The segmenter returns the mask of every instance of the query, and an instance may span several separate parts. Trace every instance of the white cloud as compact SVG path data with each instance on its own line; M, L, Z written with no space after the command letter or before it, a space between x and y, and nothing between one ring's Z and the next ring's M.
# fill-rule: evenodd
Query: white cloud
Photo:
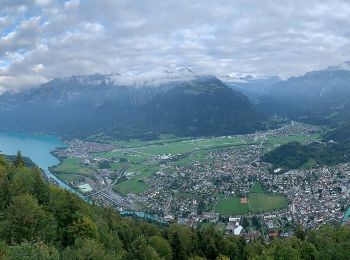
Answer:
M45 70L45 66L42 64L38 64L34 65L32 70L36 73L40 73L43 72L44 68Z
M108 0L72 0L68 1L48 0L3 0L0 4L0 29L4 32L0 36L0 61L6 61L6 67L0 70L0 85L7 88L16 88L36 84L48 79L76 74L110 73L117 72L142 72L156 70L163 68L191 67L199 73L213 73L224 74L228 73L290 76L340 63L349 58L350 46L350 2L343 0L324 1L312 0L306 2L302 0L287 1L271 0L235 0L200 1L190 0L152 0L148 1Z

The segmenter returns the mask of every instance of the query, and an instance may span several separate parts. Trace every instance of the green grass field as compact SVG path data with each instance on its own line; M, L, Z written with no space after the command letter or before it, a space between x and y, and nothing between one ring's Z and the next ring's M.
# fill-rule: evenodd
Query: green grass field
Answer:
M235 197L220 199L215 209L215 212L225 215L239 215L246 214L250 212L252 213L270 211L284 208L288 206L287 200L284 196L280 195L272 195L260 193L254 193L249 195L248 204L240 204L240 197Z
M267 144L274 145L279 145L284 144L290 142L294 142L294 141L302 143L304 142L308 142L317 140L320 138L320 134L311 134L309 135L295 135L289 136L273 137L269 137L267 141Z
M117 192L123 195L126 195L130 193L138 194L143 192L148 189L148 185L144 182L142 180L138 180L135 179L131 180L130 180L122 182L116 185L114 188Z
M287 207L288 203L286 197L282 195L278 195L258 194L251 194L249 197L249 209L253 212L259 212L270 211Z
M220 199L215 209L215 212L225 215L237 215L244 214L248 213L249 209L247 204L241 204L240 202L240 198L238 197L230 197L232 198Z
M85 175L87 176L92 174L93 172L93 170L91 168L85 167L79 163L79 159L77 158L71 157L73 158L68 158L63 160L62 163L54 167L53 169L56 174L72 174Z
M203 139L185 140L174 142L168 143L164 141L163 143L156 144L138 147L133 148L133 150L142 153L151 155L172 154L180 154L192 151L196 149L207 149L225 146L229 147L232 146L245 143L245 138L241 137L235 137L231 138L225 137L219 138L209 138Z

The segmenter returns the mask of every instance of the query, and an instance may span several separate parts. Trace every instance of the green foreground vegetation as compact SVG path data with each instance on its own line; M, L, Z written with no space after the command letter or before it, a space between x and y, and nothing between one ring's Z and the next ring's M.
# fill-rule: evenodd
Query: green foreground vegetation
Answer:
M257 241L248 245L243 237L225 236L219 228L215 228L211 225L206 225L199 229L193 229L189 227L177 224L172 224L168 226L160 226L135 219L122 217L116 212L108 208L103 208L86 203L76 195L67 191L45 183L38 168L26 168L23 161L19 156L12 163L0 156L0 259L56 260L60 259L75 260L81 259L100 260L124 259L147 260L223 259L348 259L350 254L350 229L345 226L337 228L324 227L319 230L312 230L305 234L301 229L296 229L295 236L285 239L276 239L267 244Z

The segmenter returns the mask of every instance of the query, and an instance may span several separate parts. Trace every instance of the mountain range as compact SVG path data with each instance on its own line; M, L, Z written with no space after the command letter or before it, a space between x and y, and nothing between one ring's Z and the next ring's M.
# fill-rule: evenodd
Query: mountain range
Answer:
M337 66L333 66L323 70L309 72L302 76L289 78L285 81L272 85L263 95L259 97L258 104L258 108L263 112L270 114L276 114L311 123L328 124L336 124L340 122L346 122L350 120L350 62L345 63Z
M86 136L102 132L116 138L143 138L150 139L157 138L161 134L173 134L177 136L212 136L250 133L262 128L263 117L243 94L228 87L215 77L197 75L189 69L183 69L173 72L166 72L162 74L150 73L138 76L114 74L106 75L99 74L84 76L75 76L53 80L38 87L29 89L16 93L7 92L0 96L0 110L1 130L13 130L52 133L70 137L77 136Z
M55 79L43 85L18 92L6 92L0 96L0 130L42 132L56 134L69 137L82 137L94 134L103 133L114 138L126 139L135 138L152 139L157 138L162 134L172 134L178 136L214 136L251 133L264 128L266 118L271 115L276 115L310 123L338 125L337 124L350 121L350 62L317 71L308 72L304 75L283 80L276 76L256 78L248 75L243 77L199 75L187 68L174 71L150 72L137 75L129 74L123 75L119 74L76 76Z

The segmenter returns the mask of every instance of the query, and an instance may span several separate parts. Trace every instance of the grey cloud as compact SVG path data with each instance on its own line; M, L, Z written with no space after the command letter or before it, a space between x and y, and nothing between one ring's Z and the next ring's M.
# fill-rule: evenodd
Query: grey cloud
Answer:
M0 53L13 52L22 49L31 48L35 48L36 44L39 39L41 29L40 24L40 17L33 17L28 20L22 21L18 26L15 31L8 33L7 35L0 38Z
M13 31L0 35L0 60L6 60L6 66L0 67L0 86L8 88L17 88L37 84L55 77L67 76L72 74L109 73L117 72L126 73L130 71L142 72L161 68L192 67L196 72L221 74L232 73L262 75L279 75L285 77L343 62L349 58L350 42L350 3L345 0L324 1L310 0L279 1L275 0L229 0L207 1L183 0L151 0L147 1L107 0L73 0L64 2L43 0L29 1L5 1L0 2L0 10L8 10L0 14L0 29L13 26L16 21Z

